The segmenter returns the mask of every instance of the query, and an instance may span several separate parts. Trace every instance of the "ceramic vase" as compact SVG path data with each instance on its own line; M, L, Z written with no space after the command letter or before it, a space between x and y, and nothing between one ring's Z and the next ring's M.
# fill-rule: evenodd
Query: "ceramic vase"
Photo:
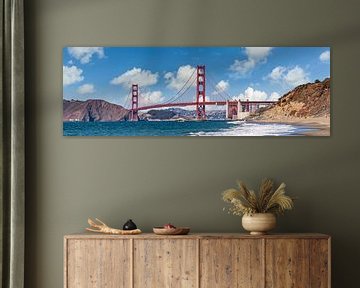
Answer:
M276 218L274 214L270 213L254 213L256 214L248 215L243 215L242 220L242 225L245 230L249 231L251 235L262 235L275 228L276 224Z

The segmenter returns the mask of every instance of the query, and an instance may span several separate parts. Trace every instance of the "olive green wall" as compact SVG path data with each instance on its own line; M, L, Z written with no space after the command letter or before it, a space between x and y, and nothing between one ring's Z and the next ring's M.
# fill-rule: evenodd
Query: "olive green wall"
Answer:
M27 287L42 288L62 288L63 234L82 231L88 216L98 217L115 226L119 226L130 217L142 228L147 231L154 225L171 222L177 225L190 225L194 231L229 232L241 231L239 218L229 215L222 211L224 205L220 200L220 192L233 185L236 177L256 186L262 177L268 176L287 183L289 193L299 197L295 210L280 219L278 232L323 232L333 235L333 287L357 287L360 250L359 208L360 198L359 180L360 146L358 111L359 107L360 26L358 1L314 0L299 1L279 0L268 1L246 0L106 0L35 0L26 2L27 169L27 240L26 281ZM319 45L332 47L332 136L323 138L272 137L206 138L68 138L62 136L62 47L79 45L138 46L218 45L269 46Z

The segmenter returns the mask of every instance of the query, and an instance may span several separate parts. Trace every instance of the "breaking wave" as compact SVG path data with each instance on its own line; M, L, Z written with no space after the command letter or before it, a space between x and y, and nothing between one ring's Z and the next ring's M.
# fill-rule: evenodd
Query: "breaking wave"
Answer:
M217 131L208 131L210 132L201 131L193 133L189 133L189 135L194 136L280 136L301 135L311 130L310 128L295 126L287 124L271 123L251 123L236 121L231 122L227 122L232 125L228 128L221 129Z

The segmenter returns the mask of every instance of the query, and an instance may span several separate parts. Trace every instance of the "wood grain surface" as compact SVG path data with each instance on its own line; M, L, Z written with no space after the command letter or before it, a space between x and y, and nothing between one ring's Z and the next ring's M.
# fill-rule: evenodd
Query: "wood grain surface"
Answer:
M65 279L65 287L78 288L98 288L102 287L111 288L127 288L131 287L131 268L130 245L130 240L91 240L72 240L67 243L67 279Z
M327 288L331 281L330 276L330 272L331 268L330 265L331 261L330 256L330 241L322 239L313 239L310 243L310 287L315 288Z
M263 277L262 272L264 267L263 256L263 248L261 239L211 239L201 240L200 255L200 287L226 288L243 287L256 288L263 287Z
M284 287L300 288L309 287L310 279L310 255L309 246L311 240L299 239L290 239L286 240L282 239L278 240L270 239L266 239L266 260L265 264L266 268L266 287L280 288Z
M214 234L205 233L180 236L169 236L149 234L126 236L79 234L65 236L64 247L64 288L124 288L231 288L301 288L331 288L331 254L330 237L322 234L276 234L256 236L250 236L246 234Z
M193 288L197 287L197 279L198 275L197 270L197 253L197 241L192 239L168 239L134 240L134 288L141 288L166 287L184 287Z

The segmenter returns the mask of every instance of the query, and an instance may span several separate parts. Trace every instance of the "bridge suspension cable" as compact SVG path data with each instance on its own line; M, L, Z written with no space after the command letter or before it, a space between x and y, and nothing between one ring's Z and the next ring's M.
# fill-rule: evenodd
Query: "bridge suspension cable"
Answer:
M125 98L124 106L123 107L127 109L129 107L130 101L131 95L130 97L131 93L131 88L129 88L129 90L126 100Z
M196 71L196 69L195 68L190 76L189 76L187 80L183 85L180 90L178 90L176 94L174 96L167 100L162 103L165 104L171 103L177 100L181 97L191 88L194 83L196 79L194 78L192 82L185 90L184 89L194 75ZM183 89L184 91L182 91Z
M176 95L181 93L181 92L186 86L189 82L190 80L194 75L196 71L196 69L194 69L192 73L182 87L176 94Z
M210 83L210 84L214 90L222 99L226 101L231 99L231 97L224 89L220 89L215 86L217 86L216 81L213 80L212 75L208 73L208 80ZM225 93L225 97L224 95Z
M184 96L189 90L193 85L195 82L196 80L195 77L188 87L180 94L176 96L178 97L173 97L173 98L168 100L163 103L165 104L173 103L175 102Z

